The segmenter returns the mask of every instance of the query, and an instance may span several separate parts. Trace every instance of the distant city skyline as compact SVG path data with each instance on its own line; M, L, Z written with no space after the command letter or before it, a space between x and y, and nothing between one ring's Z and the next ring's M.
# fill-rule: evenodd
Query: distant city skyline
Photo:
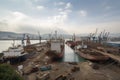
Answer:
M39 31L41 34L50 33L56 30L58 30L58 32L63 33L73 34L74 33L78 34L83 33L88 33L95 32L96 28L97 28L99 32L106 30L107 31L113 33L119 33L120 31L120 4L119 6L120 0L0 0L0 31L21 32L19 33L36 33Z

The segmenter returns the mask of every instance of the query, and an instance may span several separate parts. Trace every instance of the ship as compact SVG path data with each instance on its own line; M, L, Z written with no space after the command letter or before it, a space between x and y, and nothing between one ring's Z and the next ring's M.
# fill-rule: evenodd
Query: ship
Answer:
M90 50L78 50L76 53L82 57L88 60L95 61L104 61L109 59L109 57L97 52Z
M82 42L82 44L80 45L75 46L75 52L82 57L88 60L95 61L104 61L109 59L109 57L100 53L95 51L94 49L87 45ZM94 43L93 45L95 45Z
M73 34L72 39L67 40L66 43L70 48L74 49L76 45L76 39L75 34Z
M28 34L27 36L26 45L24 45L25 34L23 34L22 44L20 45L15 45L15 40L13 40L12 46L7 49L8 50L1 52L3 53L2 60L4 62L9 62L11 64L15 64L26 60L28 56L29 55L27 49L29 48L27 46L31 45L30 44L30 40Z
M57 38L51 39L48 41L49 46L49 50L46 52L46 56L47 54L50 58L51 56L51 59L55 60L62 59L64 54L64 39L59 38L55 37Z
M8 50L1 52L3 53L3 57L2 58L4 62L10 62L8 63L13 64L27 60L26 59L26 55L29 53L25 52L24 51L23 47L19 45L20 46L14 47L16 46L12 47L9 47Z
M67 42L66 40L66 44L71 48L74 49L74 48L76 44L74 41L70 40L68 40Z

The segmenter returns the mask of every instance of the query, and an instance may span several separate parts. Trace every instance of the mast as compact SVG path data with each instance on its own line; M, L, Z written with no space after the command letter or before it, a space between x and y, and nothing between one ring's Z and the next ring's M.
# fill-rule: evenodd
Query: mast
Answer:
M24 43L25 38L25 34L23 34L22 42L22 46L26 45Z
M15 40L13 38L13 42L12 45L14 49L15 46Z
M75 41L76 37L74 32L73 34L72 39L72 41Z
M55 31L55 38L57 41L57 31Z
M41 36L38 30L39 40L40 45L41 43Z
M94 37L98 36L97 35L98 29L96 27L96 30L94 34Z
M30 39L28 35L27 36L26 45L30 45L31 43L30 44Z

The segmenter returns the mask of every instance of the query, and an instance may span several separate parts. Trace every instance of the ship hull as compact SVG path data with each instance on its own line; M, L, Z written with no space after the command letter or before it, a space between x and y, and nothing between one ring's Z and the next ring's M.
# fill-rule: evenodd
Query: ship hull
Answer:
M62 59L64 54L64 40L63 40L57 39L59 40L52 40L48 43L50 44L49 49L46 53L47 57L48 56L53 60L55 60Z
M51 51L51 50L47 52L46 55L49 55L47 56L51 57L52 60L55 60L62 59L64 55L64 51L60 53L55 52L57 51Z
M95 61L104 61L109 59L109 57L107 56L101 55L103 56L95 55L87 54L80 51L75 52L82 57L88 60Z
M15 56L3 58L3 61L6 62L10 62L10 64L17 64L17 63L25 61L27 58L28 54L27 54L20 56L16 56L15 58Z

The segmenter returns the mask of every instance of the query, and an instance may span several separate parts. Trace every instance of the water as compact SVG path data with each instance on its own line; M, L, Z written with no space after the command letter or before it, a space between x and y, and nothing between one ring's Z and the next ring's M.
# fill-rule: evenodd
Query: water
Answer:
M65 51L64 56L62 61L65 62L81 62L85 61L83 58L74 53L74 52L71 48L66 45L65 46ZM11 40L0 40L0 54L3 50L4 51L8 49L8 47L12 46L13 41ZM17 45L21 44L21 41L19 40L15 40L15 45ZM31 42L32 44L37 43L40 41L38 40L31 40ZM44 41L46 40L42 40L42 42Z
M65 53L63 58L63 62L84 62L85 60L85 59L76 54L69 46L65 45Z
M108 45L115 47L120 47L120 41L117 41L113 42L107 42Z
M13 40L0 40L0 53L3 51L7 50L8 48L12 46ZM15 40L15 45L20 45L21 44L21 40ZM31 40L31 42L32 44L37 43L40 41L38 40ZM44 40L43 39L43 41L44 41Z
M109 43L120 44L120 41L115 41L113 42L107 42Z

